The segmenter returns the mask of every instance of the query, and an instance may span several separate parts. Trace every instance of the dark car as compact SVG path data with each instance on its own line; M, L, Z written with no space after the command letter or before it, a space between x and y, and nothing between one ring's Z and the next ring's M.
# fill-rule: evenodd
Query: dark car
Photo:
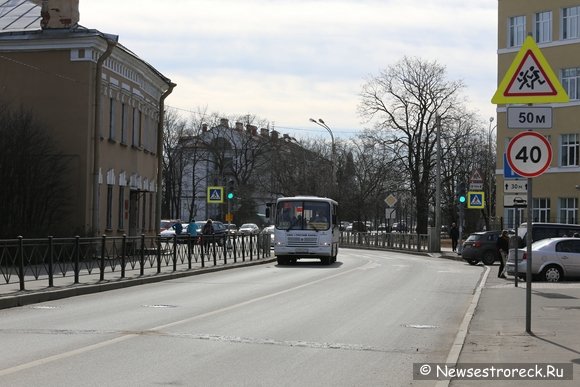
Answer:
M228 231L226 225L219 221L212 221L213 235L211 239L217 241L218 245L222 245ZM197 231L197 235L202 235L202 231L203 227L206 223L206 221L196 221Z
M497 240L501 234L501 231L485 231L483 232L479 232L473 233L464 241L461 253L462 258L470 264L475 265L482 261L486 265L492 265L495 261L501 259L496 244L497 244Z

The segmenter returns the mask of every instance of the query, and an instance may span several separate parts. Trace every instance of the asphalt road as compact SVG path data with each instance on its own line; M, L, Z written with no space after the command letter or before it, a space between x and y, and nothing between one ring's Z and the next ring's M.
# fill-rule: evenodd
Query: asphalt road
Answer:
M412 364L426 362L445 362L483 271L482 266L470 266L462 262L399 253L342 249L335 264L324 267L316 261L299 263L292 266L278 266L274 263L212 273L0 311L0 384L10 386L144 386L167 385L200 386L374 386L435 385L435 381L414 381Z

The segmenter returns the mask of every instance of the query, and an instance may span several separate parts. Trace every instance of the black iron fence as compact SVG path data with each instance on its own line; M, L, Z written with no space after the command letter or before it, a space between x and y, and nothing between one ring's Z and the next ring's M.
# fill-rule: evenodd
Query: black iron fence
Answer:
M345 232L341 232L340 243L340 247L392 249L419 252L428 252L429 248L429 236L426 234L419 234L391 232Z
M22 291L40 287L54 287L57 280L59 286L133 277L222 265L233 263L263 259L271 255L271 238L269 234L249 235L229 235L221 235L192 237L188 235L169 237L153 236L117 237L83 238L79 237L69 238L26 239L21 237L16 239L0 240L0 294L6 293L3 289L11 288L17 291Z

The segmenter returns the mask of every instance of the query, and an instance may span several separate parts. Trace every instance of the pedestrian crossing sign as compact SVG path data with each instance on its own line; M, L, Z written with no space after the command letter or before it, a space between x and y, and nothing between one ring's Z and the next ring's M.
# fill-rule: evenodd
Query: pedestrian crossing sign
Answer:
M223 203L224 201L224 197L223 193L224 191L224 187L222 186L209 186L207 189L207 203Z
M568 102L569 98L566 92L532 37L528 36L508 69L491 101L494 104L524 104L543 103Z
M468 204L467 208L470 209L483 209L485 206L484 196L484 192L468 192Z

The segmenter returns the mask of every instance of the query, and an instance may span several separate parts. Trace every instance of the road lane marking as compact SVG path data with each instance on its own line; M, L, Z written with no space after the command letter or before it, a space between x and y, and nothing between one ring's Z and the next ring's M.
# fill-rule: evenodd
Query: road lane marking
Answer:
M108 340L98 343L83 347L70 351L40 359L2 370L0 370L0 376L4 376L35 367L45 365L52 362L64 359L90 351L108 346L114 344L125 341L138 336L135 334L128 334Z
M312 281L287 289L274 293L258 297L212 311L170 323L158 326L144 331L156 331L161 330L218 314L224 312L232 310L284 294L300 289L353 272L360 271L360 266L352 269ZM50 356L30 362L0 370L0 377L47 364L64 359L68 358L94 350L99 349L141 336L140 334L132 333L127 333L118 337L55 355Z

